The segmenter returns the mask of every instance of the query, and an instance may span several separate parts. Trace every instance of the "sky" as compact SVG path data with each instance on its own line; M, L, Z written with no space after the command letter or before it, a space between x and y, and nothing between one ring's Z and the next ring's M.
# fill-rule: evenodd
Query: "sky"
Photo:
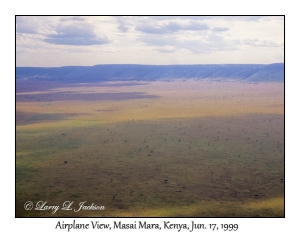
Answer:
M46 67L73 66L90 66L98 64L153 64L157 65L188 64L266 64L284 62L284 16L279 16L16 16L16 66Z

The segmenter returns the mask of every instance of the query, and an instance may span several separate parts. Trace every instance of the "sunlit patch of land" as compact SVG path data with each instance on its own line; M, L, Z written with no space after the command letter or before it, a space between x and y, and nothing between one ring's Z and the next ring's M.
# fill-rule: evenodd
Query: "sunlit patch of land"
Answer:
M25 211L23 205L28 200L35 202L45 200L50 204L61 205L65 201L70 200L77 204L82 201L104 205L107 209L98 212L84 211L76 213L60 211L53 216L163 216L221 217L258 216L276 217L284 216L284 102L283 83L260 83L256 84L233 82L182 80L171 82L136 82L132 85L128 82L121 82L93 84L55 85L48 89L40 85L38 90L33 88L17 92L16 117L16 182L17 216L52 216L51 211Z

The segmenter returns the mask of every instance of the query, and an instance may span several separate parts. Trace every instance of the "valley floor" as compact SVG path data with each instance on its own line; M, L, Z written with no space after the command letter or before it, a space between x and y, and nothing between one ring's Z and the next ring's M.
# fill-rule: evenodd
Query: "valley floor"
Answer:
M182 80L171 82L123 82L67 85L61 84L44 85L40 84L17 83L16 104L16 217L64 216L81 217L97 216L116 217L120 216L149 217L178 217L182 216L199 217L284 217L284 88L282 83L259 83L255 84L234 82ZM53 214L51 210L40 211L23 209L26 201L32 201L34 206L40 201L46 202L48 206L62 206L65 201L73 201L73 207L78 209L80 202L86 201L86 205L105 206L105 210L58 211Z

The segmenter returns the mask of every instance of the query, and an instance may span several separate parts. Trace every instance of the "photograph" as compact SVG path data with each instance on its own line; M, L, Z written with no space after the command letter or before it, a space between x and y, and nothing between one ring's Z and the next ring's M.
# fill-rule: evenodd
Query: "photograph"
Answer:
M15 218L116 218L105 227L112 229L173 229L194 231L204 229L214 230L211 225L197 224L197 218L285 218L285 15L105 15L101 16L85 15L15 15ZM75 224L82 219L69 219L64 223L60 220L52 229L85 228L83 224ZM147 223L143 218L187 218L196 219L192 223L176 224L177 220ZM223 230L237 231L237 224L220 224ZM89 227L99 225L94 220ZM122 218L141 218L136 221Z

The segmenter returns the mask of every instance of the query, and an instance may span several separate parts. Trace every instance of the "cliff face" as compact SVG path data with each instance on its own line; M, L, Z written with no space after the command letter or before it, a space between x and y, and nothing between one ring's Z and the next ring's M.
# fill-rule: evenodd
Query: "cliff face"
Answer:
M240 80L248 82L284 82L284 63L277 63L268 65L260 64L239 64L217 65L106 65L84 66L73 66L46 68L38 67L16 67L16 79L37 79L47 81L57 81L69 83L88 82L117 81L133 80L146 81L158 80L187 79L189 78L198 79L210 78L215 79L231 79Z

